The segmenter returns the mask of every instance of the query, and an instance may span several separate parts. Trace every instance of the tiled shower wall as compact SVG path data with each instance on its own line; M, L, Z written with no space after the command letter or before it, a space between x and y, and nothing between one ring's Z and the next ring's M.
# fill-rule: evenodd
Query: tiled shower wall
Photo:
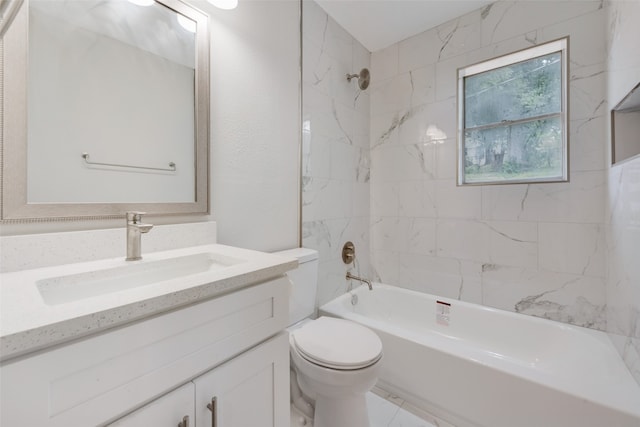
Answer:
M321 9L314 1L304 0L302 4L303 14L303 93L303 106L302 201L302 228L303 246L319 250L320 255L318 293L318 304L321 305L346 291L348 286L345 276L347 269L341 258L341 248L346 241L352 241L356 247L356 266L351 268L355 274L369 275L369 91L360 91L355 80L348 82L345 76L370 66L370 53Z
M534 2L500 1L372 54L371 123L371 230L372 268L381 281L403 287L603 330L606 326L604 202L606 195L607 104L606 99L606 45L607 5L600 1ZM570 36L570 183L456 187L456 70L461 67L565 36Z
M608 270L607 279L607 330L630 370L638 382L640 382L640 157L609 168L608 208L606 217ZM608 79L609 108L613 108L640 80L640 56L637 52L640 35L640 1L612 1L609 8L609 56Z

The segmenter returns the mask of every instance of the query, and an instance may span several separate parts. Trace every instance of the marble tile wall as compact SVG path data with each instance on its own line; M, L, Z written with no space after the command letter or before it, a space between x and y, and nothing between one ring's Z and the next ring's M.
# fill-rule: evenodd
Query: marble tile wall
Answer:
M607 330L634 377L640 383L640 185L640 158L636 158L611 167L608 171L608 198L605 222L606 246L608 265L606 289L607 297ZM609 31L608 84L609 108L613 108L640 80L640 57L637 52L640 35L640 3L636 1L616 1L609 2Z
M354 273L369 277L369 181L370 171L369 148L369 91L360 91L355 80L347 81L346 74L358 73L361 69L370 67L370 53L317 5L314 1L304 0L302 4L303 14L303 81L302 96L303 100L302 207L302 246L319 250L320 257L318 296L318 306L347 291L348 284L344 277L347 269L341 258L341 248L346 241L352 241L356 246L356 267L352 268Z
M606 82L608 5L600 1L557 1L551 2L499 1L372 54L371 123L371 261L375 276L385 283L602 330L606 329L606 238L604 205L607 193L606 132L607 121ZM570 39L570 183L456 187L456 88L457 68L569 35Z

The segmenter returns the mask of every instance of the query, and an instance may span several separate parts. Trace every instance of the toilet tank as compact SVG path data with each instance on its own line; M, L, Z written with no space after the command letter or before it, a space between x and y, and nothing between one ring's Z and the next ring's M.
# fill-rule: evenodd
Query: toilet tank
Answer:
M314 250L305 248L297 248L274 253L275 254L298 259L299 265L297 269L286 272L291 282L289 302L289 325L296 323L303 319L313 315L315 310L316 295L318 278L318 252Z

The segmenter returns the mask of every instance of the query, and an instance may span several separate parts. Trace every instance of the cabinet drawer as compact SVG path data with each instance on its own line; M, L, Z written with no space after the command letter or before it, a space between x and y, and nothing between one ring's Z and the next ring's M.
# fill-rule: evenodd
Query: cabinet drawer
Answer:
M284 276L274 280L117 329L28 357L8 362L0 367L0 425L68 426L73 425L92 426L105 424L227 360L282 330L287 326L289 282Z
M189 382L181 387L155 400L130 414L127 415L113 423L108 425L108 427L175 427L182 423L181 427L193 427L195 422L194 409L194 400L195 388L193 383Z

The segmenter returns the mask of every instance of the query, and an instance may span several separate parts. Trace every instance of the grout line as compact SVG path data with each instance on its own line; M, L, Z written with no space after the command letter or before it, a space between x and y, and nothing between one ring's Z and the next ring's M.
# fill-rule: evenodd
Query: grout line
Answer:
M400 415L401 411L411 414L436 427L455 427L455 426L415 406L401 398L392 394L375 385L371 392L397 406L398 406L398 409L391 420L389 425L391 425L396 418Z
M389 421L386 425L388 427L398 415L401 409L401 405L405 401L381 389L376 386L369 392L385 400L394 406L395 410Z
M403 413L408 413L416 417L434 427L454 427L454 426L414 406L400 398L377 387L374 387L370 392L390 403L396 408L387 425L388 426L394 425L394 423ZM309 420L292 406L290 410L292 418L294 416L301 420L301 423L295 425L299 425L312 426L312 422Z

